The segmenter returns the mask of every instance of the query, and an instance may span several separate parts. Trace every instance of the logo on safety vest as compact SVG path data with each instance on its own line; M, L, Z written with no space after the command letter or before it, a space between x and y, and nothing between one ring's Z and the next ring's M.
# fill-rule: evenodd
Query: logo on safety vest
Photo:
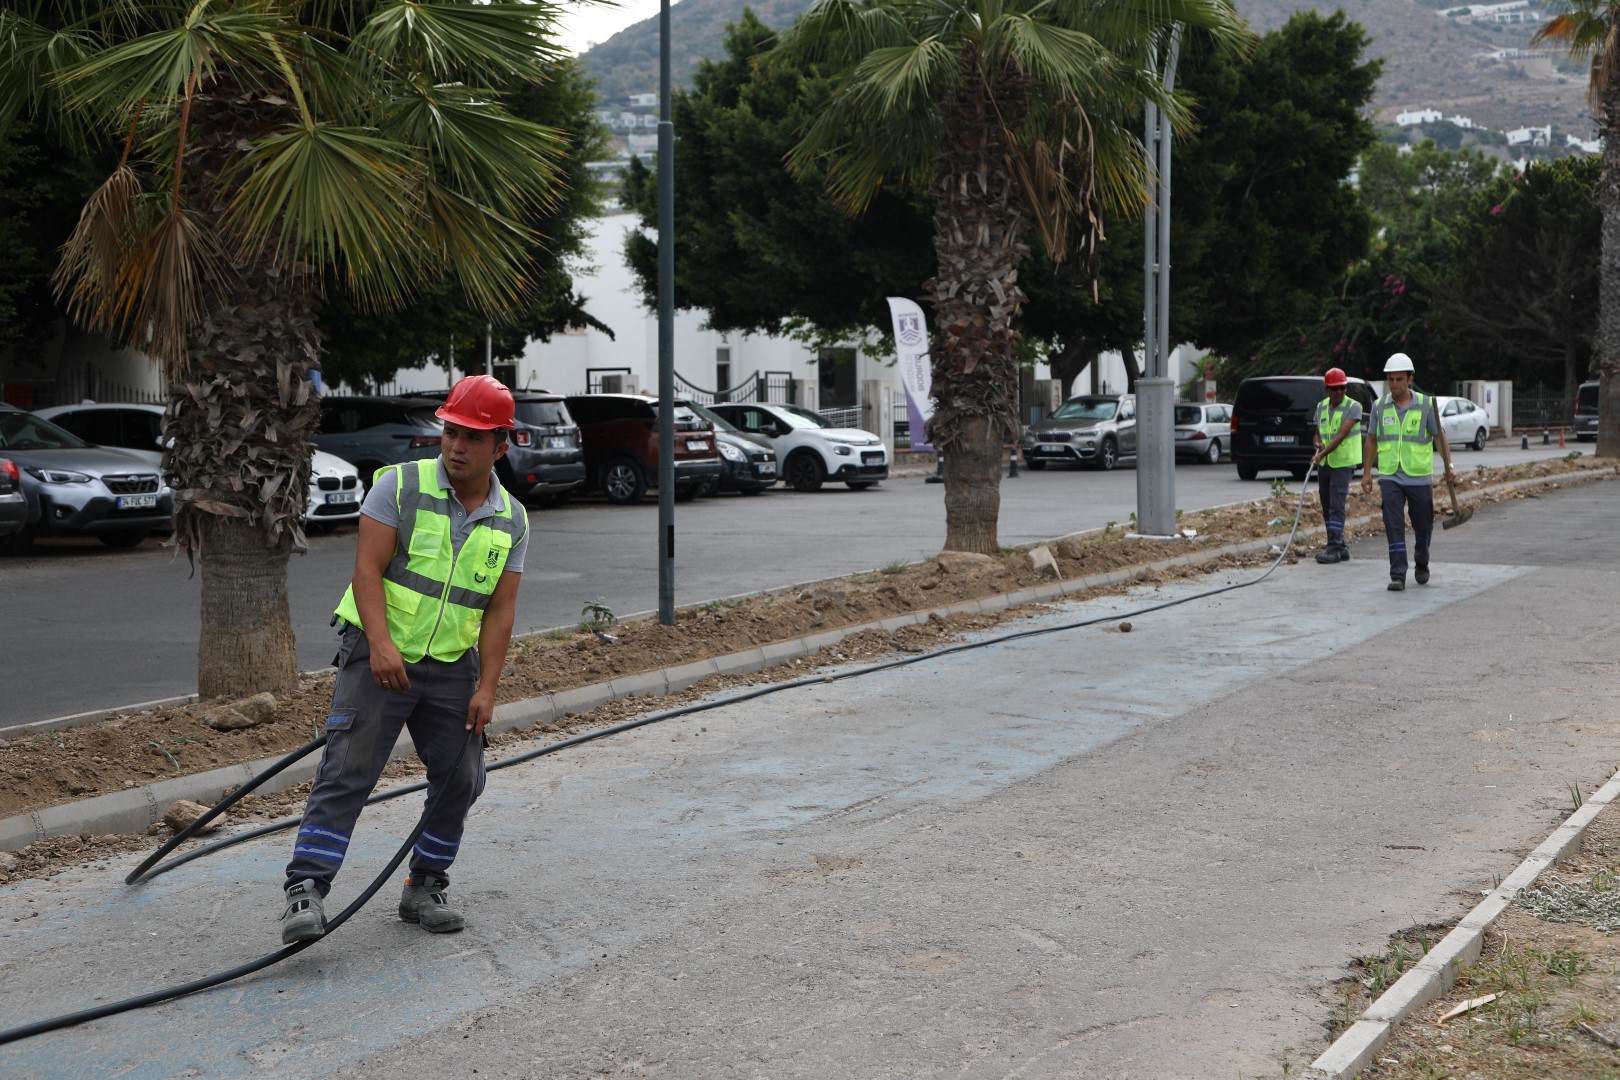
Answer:
M488 550L486 561L486 567L492 569L496 567L499 559L499 554L497 549L492 548Z

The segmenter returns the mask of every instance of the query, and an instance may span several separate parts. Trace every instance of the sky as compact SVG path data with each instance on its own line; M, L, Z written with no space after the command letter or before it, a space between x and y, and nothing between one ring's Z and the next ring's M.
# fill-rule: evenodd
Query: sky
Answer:
M561 22L562 44L569 53L577 55L585 51L593 44L604 42L615 33L629 26L657 15L660 10L660 0L617 0L616 5L579 3L572 0L563 0Z

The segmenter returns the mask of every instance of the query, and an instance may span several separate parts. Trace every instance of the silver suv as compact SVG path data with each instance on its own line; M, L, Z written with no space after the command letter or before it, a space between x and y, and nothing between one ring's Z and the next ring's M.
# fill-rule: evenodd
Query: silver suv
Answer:
M94 535L109 547L132 547L153 531L171 526L173 497L154 466L125 451L95 446L35 415L0 403L0 454L17 465L27 506L25 527L0 544L13 554L26 550L37 536L66 535Z
M1020 441L1026 467L1038 471L1049 462L1090 465L1103 470L1111 470L1122 460L1135 458L1137 451L1137 430L1135 398L1133 394L1083 395L1068 399L1047 418L1029 426Z

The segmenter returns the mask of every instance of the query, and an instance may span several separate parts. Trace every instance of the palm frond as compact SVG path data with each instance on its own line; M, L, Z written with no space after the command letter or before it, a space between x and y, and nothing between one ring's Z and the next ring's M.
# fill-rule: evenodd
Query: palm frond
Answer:
M513 78L536 82L545 76L545 65L563 57L550 31L559 10L555 5L543 2L502 0L476 4L446 0L382 0L369 15L363 28L354 36L353 47L398 70L425 72L436 80L466 78L497 84Z
M427 227L426 242L439 270L453 270L471 301L485 314L496 319L516 305L535 284L527 275L531 247L541 239L534 231L455 190L431 182L423 185L421 200Z
M136 172L122 163L89 197L62 251L62 257L52 276L53 287L65 302L70 313L82 324L115 331L121 330L116 291L143 188Z
M206 218L174 206L145 231L119 277L118 307L128 312L127 328L138 342L145 331L143 350L158 358L172 376L187 354L189 334L222 297L232 268Z

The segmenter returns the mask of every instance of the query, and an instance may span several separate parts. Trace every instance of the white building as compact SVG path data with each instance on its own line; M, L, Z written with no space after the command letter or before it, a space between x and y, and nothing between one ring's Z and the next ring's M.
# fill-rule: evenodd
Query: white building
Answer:
M1476 127L1475 123L1469 118L1458 115L1445 118L1446 122L1450 123L1461 129L1467 130L1471 130Z
M1398 127L1410 127L1439 121L1443 118L1441 111L1433 109L1419 109L1398 113L1394 121Z
M659 99L657 93L646 93L629 95L628 100L631 108L656 108L659 104Z
M1566 147L1576 147L1589 154L1598 154L1602 152L1603 144L1602 139L1583 140L1571 134L1565 134Z
M1509 147L1529 144L1534 147L1547 147L1551 145L1551 125L1540 127L1527 127L1511 130L1506 133L1507 143Z

